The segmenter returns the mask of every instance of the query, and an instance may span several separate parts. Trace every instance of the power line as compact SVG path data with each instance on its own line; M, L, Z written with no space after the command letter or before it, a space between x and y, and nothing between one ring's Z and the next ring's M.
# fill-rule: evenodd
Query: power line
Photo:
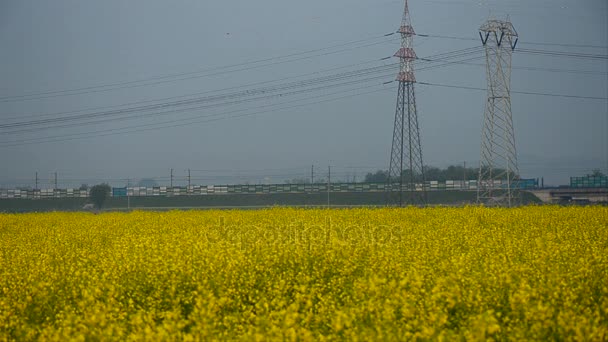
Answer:
M522 70L537 71L553 72L560 73L566 73L581 74L590 75L603 76L608 75L608 72L597 71L585 70L567 69L553 68L535 67L521 66L512 66L512 69ZM487 67L483 64L455 61L449 63L452 64L458 64L476 66ZM426 60L431 61L430 59L422 58L422 60Z
M206 109L231 105L235 105L244 103L285 96L284 97L305 93L343 86L353 84L358 84L367 82L371 80L375 80L386 77L391 74L386 74L363 79L350 81L337 84L333 84L289 92L259 97L251 98L228 102L177 109L158 112L146 113L127 117L109 118L99 120L76 123L72 123L57 125L41 127L28 128L3 132L6 134L16 134L26 132L32 132L42 130L47 130L51 128L72 127L82 126L107 122L113 122L136 119L136 118L143 117L149 118L155 116L171 114L201 109Z
M191 180L196 181L215 179L258 179L264 177L295 177L308 178L309 174L306 166L302 167L267 168L259 169L223 169L201 170L204 171L211 171L217 173L204 176L191 177ZM551 162L524 162L519 163L528 166L527 168L538 169L545 168L549 174L568 173L579 173L590 172L597 167L589 166L579 166L562 162L559 166ZM63 177L58 180L58 184L90 183L101 182L126 182L130 177L114 177L110 178L101 176L102 177L89 177L85 178L77 177ZM332 175L351 176L354 170L362 172L382 170L386 166L361 166L357 167L351 166L332 166L332 169L342 169L348 171L332 171ZM36 180L29 178L4 178L0 184L7 184L29 186ZM168 182L171 176L157 176L143 175L135 179L149 179L161 182ZM39 178L39 185L46 185L54 184L54 172L49 172L47 177ZM181 182L186 182L189 176L185 175L183 176L174 176L174 181ZM471 164L478 164L478 161L472 161ZM248 185L246 184L234 184L237 185ZM225 174L230 172L233 174Z
M129 113L142 111L162 109L172 107L197 104L227 99L239 98L243 96L247 96L270 93L295 87L327 82L369 73L377 70L388 69L385 65L361 70L322 77L310 80L301 81L263 88L253 89L207 97L203 97L191 99L144 106L130 108L112 111L108 111L61 117L26 121L12 123L0 124L0 129L37 125L49 123L62 122L108 116L114 116Z
M248 62L236 64L209 69L199 71L157 76L139 80L113 83L93 86L52 91L0 97L0 102L6 102L25 101L51 98L55 97L77 95L123 89L154 85L205 77L215 76L242 71L245 71L280 64L288 63L316 57L324 56L385 43L394 41L394 38L386 39L386 35L344 43L328 47L310 50L302 52ZM380 38L385 40L379 42L347 48L331 52L290 59L285 61L275 61L280 59L289 58L349 45L375 40ZM250 66L253 64L266 63L264 62L275 62L254 66ZM246 68L227 70L242 66L248 66ZM143 84L137 83L148 82ZM195 75L203 73L202 75Z
M608 49L608 46L604 45L580 44L558 43L534 42L522 41L517 44L524 45L547 46L559 46L563 47L584 48L604 49ZM416 34L421 37L435 38L448 39L470 41L479 41L479 38L467 37L463 37L444 35L422 34Z
M291 76L273 80L258 82L237 86L213 90L180 95L168 97L133 102L114 105L80 109L78 110L49 113L39 114L23 114L11 117L4 117L5 120L26 118L31 117L40 117L62 115L91 111L97 111L112 108L118 108L148 103L161 102L176 99L215 93L225 91L263 85L286 80L299 78L318 74L330 71L333 71L366 64L378 62L378 59L374 59L354 64L317 71L310 73L302 74L295 76Z
M248 109L236 111L202 116L194 118L188 118L184 120L172 120L168 122L164 122L145 125L140 125L99 131L78 133L65 136L46 137L34 139L7 142L3 143L3 147L14 146L19 146L21 142L26 143L33 143L57 141L65 141L63 140L56 140L61 138L72 137L72 139L66 139L71 140L77 136L104 133L133 128L137 128L171 124L180 121L192 120L197 118L217 116L245 111ZM597 97L591 97L570 95L543 93L529 92L512 92L530 95L552 96L561 97L604 100L607 98ZM475 52L474 48L470 48L457 51L436 55L439 56L465 56L466 54ZM483 91L487 89L461 86L418 82L423 85L431 85ZM187 124L168 126L156 127L144 130L152 130L192 124L187 122ZM461 61L449 61L443 65L465 63ZM218 119L199 121L204 122L221 120L226 118L218 118ZM270 106L263 106L262 108L286 104L285 102ZM437 67L442 65L430 65L427 69ZM252 114L236 115L235 117L247 116ZM444 59L438 59L434 61L447 61ZM122 134L130 132L120 132L114 134ZM110 135L111 134L93 135L96 136ZM352 91L358 89L349 89L345 91ZM77 137L78 140L87 137ZM192 108L187 108L184 110L192 110ZM281 108L274 111L288 108ZM302 100L290 101L295 102ZM424 67L419 70L424 70ZM49 139L56 139L54 140L47 140ZM300 107L300 105L294 107ZM140 129L135 131L141 131Z
M530 95L556 96L559 97L580 98L587 99L604 99L606 98L595 97L591 97L571 95L555 94L546 93L526 92L513 92L518 93ZM459 86L440 84L435 84L423 82L419 82L420 84L425 85L432 85L455 88L468 89L475 90L484 91L487 89L481 88L467 87L463 86ZM135 126L106 130L98 132L90 132L78 133L68 136L77 136L86 134L106 132L110 131L141 127L142 125L135 125ZM183 121L195 119L195 118L188 118L184 120L173 120L166 122L156 123L143 126L153 126L173 123L177 121ZM44 137L46 138L32 139L23 141L19 141L7 142L12 144L21 142L33 142L38 141L41 139L48 139L59 138L57 137ZM246 110L241 110L237 111L210 115L198 116L196 118L204 117L209 117L240 112ZM153 129L160 129L165 127L157 127ZM302 100L290 101L293 102L301 101ZM281 103L276 105L282 105L286 103ZM193 108L188 108L189 111ZM346 91L353 91L350 89ZM268 105L263 107L269 107ZM216 121L215 119L210 121Z
M242 172L257 172L274 171L297 170L307 170L308 166L299 166L297 167L272 168L254 169L191 169L191 171L196 172L206 173L219 172L217 173L233 172L237 173Z
M393 74L392 69L390 73L385 73L381 75L334 84L324 85L318 86L314 88L310 88L288 92L238 100L234 101L213 104L172 110L134 115L126 117L113 118L109 118L93 121L40 127L29 128L7 131L3 132L6 134L19 134L25 132L32 132L42 130L47 130L51 128L72 127L109 122L114 122L135 119L141 117L148 117L171 114L199 109L206 109L239 104L273 98L284 97L306 93L353 84L359 84L383 78ZM418 69L422 71L450 65L451 63L430 66ZM476 59L480 57L466 59L467 60ZM283 89L291 89L291 87Z
M185 121L192 120L197 118L218 116L228 114L233 114L239 112L246 111L247 109L240 110L224 113L200 116L194 118L190 118L179 120L173 120L165 122L143 125L137 125L129 127L90 132L77 133L64 136L47 137L41 138L9 142L4 143L4 147L13 146L17 146L25 144L45 142L60 141L86 138L90 137L111 135L116 134L123 134L133 132L146 131L188 125L197 122L193 122L177 125L153 127L148 129L137 129L134 131L128 131L109 134L98 134L117 131L124 131L125 129L146 127L170 124L181 121ZM602 100L606 98L556 94L533 92L512 92L523 94L574 98L589 99L597 99ZM418 84L455 88L483 91L487 90L484 88L480 88L441 84L422 82ZM302 100L296 100L283 103L259 107L264 108L283 105L287 103L297 102ZM232 117L239 117L253 115L262 113L263 112L250 113L252 114L237 115ZM217 119L198 121L201 122L207 122L220 120L228 118L217 118ZM274 111L291 108L288 107L271 110ZM336 100L334 99L318 102L318 103ZM356 90L358 89L349 89L345 92ZM333 95L342 92L337 92L328 95ZM81 135L89 135L85 137L81 137ZM303 105L297 105L296 107L300 107ZM69 139L60 139L70 137ZM324 96L316 96L319 98Z
M203 173L209 176L195 176L191 177L192 180L205 179L221 177L240 177L238 178L251 177L280 176L308 176L309 166L301 166L299 167L263 168L258 168L236 169L232 168L228 169L210 169L200 170L190 169L190 171ZM59 183L78 182L103 181L126 181L128 177L111 178L103 177L95 177L81 178L69 177L62 177ZM137 179L170 180L170 176L142 176ZM2 180L5 182L27 182L32 180L29 178L10 178ZM369 167L357 167L335 166L336 169L355 169L365 171L373 168ZM188 179L187 175L180 176L174 175L174 180L180 181L184 181ZM350 175L353 171L337 171L336 174ZM50 173L49 179L46 183L53 183L52 177L54 173ZM45 178L41 178L41 183L44 184Z
M579 73L580 74L604 75L608 74L606 72L578 70L572 70L553 68L525 67L513 67L514 69L531 70L554 72ZM435 58L431 59L427 58L420 58L421 61L428 62L448 62L445 64L456 64L471 65L484 66L480 64L470 63L463 61L448 61L444 59ZM79 111L74 111L70 112L63 112L47 114L42 114L37 116L48 116L62 114L67 114L81 112ZM100 107L91 109L99 109L108 108L121 107L124 105L118 105L116 106ZM163 99L160 99L156 100L136 102L133 104L155 102ZM164 99L181 98L196 94L176 96ZM273 81L266 81L254 84L265 84L275 82ZM217 92L222 90L220 90L198 93L197 94L212 93ZM123 114L124 110L118 110L115 114ZM445 53L436 56L444 56L449 55L449 53ZM296 76L281 79L281 80L300 77ZM466 52L471 49L476 49L474 48L468 48L470 49L459 50ZM345 67L340 67L338 68L328 69L330 70L337 70ZM433 67L425 67L420 70L430 69ZM369 62L365 62L354 65L359 65L368 63ZM137 108L137 110L143 110L148 108ZM133 111L133 109L125 109L129 112ZM64 125L59 127L72 126L74 125ZM28 115L22 115L19 117L28 117ZM221 89L224 90L228 90L232 88ZM235 87L237 88L241 88L246 86ZM451 56L456 56L453 52ZM311 74L316 74L320 72L316 72ZM235 94L240 96L244 94ZM10 125L15 125L15 123L11 123ZM136 116L141 118L141 115ZM442 65L438 67L445 66L446 65ZM21 132L22 130L15 132ZM124 104L125 106L129 104Z
M385 77L389 74L385 75L375 76L362 79L358 79L340 83L336 83L298 90L263 96L247 98L231 101L177 109L155 112L151 112L115 118L104 118L91 121L61 124L57 125L29 128L7 131L2 133L9 134L14 134L26 132L32 132L42 130L46 130L54 128L71 127L75 127L108 122L114 122L137 119L138 118L148 118L156 116L185 112L200 109L208 109L234 105L280 97L285 97L332 88L363 83Z
M550 68L539 67L519 66L512 66L512 69L520 70L537 71L549 72L560 73L568 73L585 75L604 76L608 75L608 72L601 71L583 70L572 69ZM457 64L475 66L486 67L486 64L472 63L465 61L450 61L445 64ZM420 60L427 61L444 61L441 59L436 59L420 58Z
M570 98L582 99L599 100L608 100L608 97L601 97L583 96L563 94L546 93L538 92L511 91L511 93L518 94L528 95L543 96L557 97ZM452 88L472 90L479 91L487 91L487 89L485 88L472 87L459 85L453 85L433 83L423 82L418 82L418 84L430 86L434 86Z
M20 119L30 117L40 117L61 115L72 114L89 111L96 111L111 108L117 108L147 103L160 102L176 99L215 93L237 89L247 88L247 87L263 85L291 79L314 75L321 74L325 72L338 70L350 67L358 66L374 62L378 62L380 60L375 59L370 61L334 68L288 77L267 81L253 83L240 86L226 88L202 92L162 98L150 100L127 103L119 105L105 106L72 111L51 113L32 115L20 114L22 115L11 117L6 117L3 119ZM481 51L481 47L472 47L438 54L430 57L442 57L446 58L456 54L471 52L475 50ZM251 91L247 90L235 95L241 96ZM364 69L360 69L355 71L366 70ZM395 66L399 64L391 64Z
M179 120L175 120L166 123L166 125L155 127L151 127L159 124L151 124L139 125L135 127L150 127L124 131L125 128L120 128L78 133L67 135L59 135L59 136L29 139L0 143L0 147L8 147L42 143L66 141L85 139L89 138L140 132L170 128L188 126L197 123L207 123L217 121L244 117L265 114L282 110L291 109L349 98L388 90L385 88L375 90L318 101L268 110L263 110L244 114L229 116L225 116L211 119L192 121L187 123L171 124L171 123ZM220 113L214 116L231 114L248 110L249 109ZM272 107L278 105L259 106L258 108ZM368 87L360 87L363 89L370 89L369 85ZM321 95L316 98L322 98L327 95ZM353 89L347 90L352 91ZM117 132L119 130L122 132Z
M355 77L359 77L392 70L397 64L391 64L356 70L312 79L276 85L255 89L249 89L237 92L206 97L183 100L111 111L88 113L84 114L17 122L0 124L0 129L6 129L31 126L36 126L89 119L101 117L109 117L126 114L152 110L164 109L172 107L198 104L223 100L228 100L236 98L241 100L225 102L218 105L225 105L234 104L267 98L285 95L291 95L296 92L286 93L285 90L333 82ZM469 55L480 51L480 48L469 48L435 55L442 58L441 61L446 61L447 58L452 58ZM250 99L241 99L244 97L248 97L259 94L266 94L271 93L283 91L282 93ZM110 119L117 121L135 117L150 116L155 114L145 114L128 117L124 117L116 119ZM28 131L34 131L48 126L31 129L11 131L14 133ZM353 82L344 82L330 87L349 84ZM99 120L88 123L99 123L110 120ZM59 126L55 125L50 127L65 127L74 125L63 125ZM437 65L421 69L438 67L443 65ZM207 107L195 107L195 109L205 108ZM186 108L182 110L189 110L193 108ZM324 89L322 86L315 89ZM315 90L308 89L302 92ZM173 113L176 111L170 111L167 113Z
M558 57L567 57L583 59L597 59L604 60L608 59L608 55L595 54L581 53L558 51L542 50L536 49L520 49L522 48L514 50L516 51L514 52L530 54L543 55Z
M155 76L138 80L110 83L98 85L50 91L0 97L0 102L5 102L24 101L49 98L60 96L67 96L84 94L98 92L105 92L113 90L154 85L165 83L219 75L258 68L316 57L382 44L395 40L394 38L366 45L358 46L331 52L278 62L276 60L294 57L337 48L345 46L367 42L379 39L383 39L394 34L392 33L364 39L352 41L316 49L258 60L195 71ZM536 45L608 49L608 46L604 46L587 44L574 44L531 42L519 42L523 45ZM460 37L443 35L417 34L421 37L452 39L460 40L477 41L477 38ZM259 66L249 67L245 69L227 70L228 69L262 63L273 61L275 62ZM553 55L560 52L550 51L544 52ZM559 54L570 57L576 57L575 55L567 54ZM606 55L600 55L599 58L605 59ZM594 56L589 58L598 58L598 56ZM540 53L539 50L533 53ZM207 73L202 75L196 74ZM214 73L209 72L219 71Z

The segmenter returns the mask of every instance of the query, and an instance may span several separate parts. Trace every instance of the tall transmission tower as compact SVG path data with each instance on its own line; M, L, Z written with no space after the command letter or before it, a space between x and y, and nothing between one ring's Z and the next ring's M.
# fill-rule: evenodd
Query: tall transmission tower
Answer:
M477 195L477 201L481 204L501 206L515 206L520 204L519 175L513 123L511 106L510 89L512 54L518 42L518 35L512 23L507 18L507 21L489 20L480 27L479 34L486 51L486 65L488 89L487 98L483 121L480 164Z
M400 58L400 68L397 78L398 84L398 92L390 163L387 183L388 199L388 204L401 206L405 204L416 205L426 205L426 194L424 169L414 87L416 81L412 62L417 58L413 48L413 39L415 32L412 26L408 6L408 0L405 0L405 7L402 21L398 32L401 36L401 47L394 56Z

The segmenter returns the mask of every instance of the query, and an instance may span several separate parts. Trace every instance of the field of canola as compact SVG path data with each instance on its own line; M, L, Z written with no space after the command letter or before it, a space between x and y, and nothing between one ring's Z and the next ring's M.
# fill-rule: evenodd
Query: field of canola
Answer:
M275 209L256 211L206 211L151 213L144 212L100 214L68 213L0 215L0 340L176 340L371 340L380 341L420 339L469 340L608 340L608 207L532 207L513 209L464 208L315 210L295 209Z

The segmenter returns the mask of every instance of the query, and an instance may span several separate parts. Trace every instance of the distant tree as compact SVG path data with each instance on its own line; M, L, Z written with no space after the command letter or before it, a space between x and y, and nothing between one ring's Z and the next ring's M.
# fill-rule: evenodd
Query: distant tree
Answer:
M442 181L451 180L477 180L479 173L479 168L466 168L466 170L463 166L457 165L452 165L441 171L441 175L439 179L435 179L428 177L426 179ZM501 173L503 171L497 170Z
M508 179L507 178L508 175L510 179L515 179L520 178L520 175L512 173L512 172L507 173L505 169L498 168L494 168L492 171L492 174L495 175L501 175L500 179L504 180ZM485 168L484 167L483 171L485 174L488 170L489 169Z
M285 184L310 184L310 179L302 178L293 178L295 179L287 180L286 179Z
M89 189L89 188L88 184L81 184L80 188L78 189L81 190L85 190L85 191Z
M465 168L462 166L457 166L453 165L443 169L431 166L425 166L424 171L426 181L435 181L444 182L447 180L463 180L464 177L467 180L477 180L479 173L479 169L475 168ZM374 173L368 173L365 177L365 182L370 183L382 183L387 181L388 175L388 171L383 170L379 170ZM412 177L415 182L420 182L422 178L420 174L416 174L412 175L411 170L407 169L403 171L404 181L409 182ZM493 175L502 174L502 178L506 179L507 175L504 169L493 169ZM392 181L395 182L399 182L399 177L395 177ZM510 174L511 180L519 175Z
M440 181L442 182L446 180L445 170L442 170L436 167L430 166L425 166L425 180L430 181L430 180L435 181Z
M593 169L591 174L587 176L594 177L606 177L606 175L599 169Z
M158 187L158 186L157 182L153 179L149 178L142 178L137 184L138 187L144 187L149 188Z
M383 183L387 182L388 176L388 172L383 170L379 170L374 173L369 173L365 176L364 181L366 183Z
M104 203L109 196L111 191L111 187L107 184L103 183L103 184L96 185L91 188L90 193L90 198L94 205L99 209L101 209Z

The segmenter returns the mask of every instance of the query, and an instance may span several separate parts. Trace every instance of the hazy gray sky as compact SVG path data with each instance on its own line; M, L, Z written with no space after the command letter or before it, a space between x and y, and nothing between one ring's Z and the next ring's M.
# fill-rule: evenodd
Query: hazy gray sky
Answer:
M103 112L115 109L111 106L212 91L216 92L185 97L189 99L313 79L398 62L380 59L391 55L400 47L396 36L382 37L399 27L403 1L363 0L282 0L120 1L56 0L52 1L4 0L0 2L0 117L3 124ZM347 79L351 84L317 83L314 90L304 87L287 88L255 101L233 103L252 97L241 94L216 106L149 117L150 111L108 116L114 121L51 121L50 126L89 122L85 125L58 127L24 125L0 130L0 184L32 184L36 170L44 185L58 172L60 186L106 181L123 186L125 178L154 177L166 184L171 167L180 185L189 168L196 183L213 184L239 181L276 181L305 176L313 163L322 177L331 163L337 179L363 175L370 170L388 167L397 84L382 84L395 78L391 71ZM415 37L415 46L419 58L479 46L478 27L491 15L503 19L508 13L521 38L518 47L545 51L541 54L515 53L513 57L512 91L604 97L608 94L608 61L601 58L581 58L580 54L608 55L608 3L604 0L410 0L413 25L420 35L460 37L465 39ZM569 177L583 175L595 167L608 171L608 101L602 100L513 94L512 102L520 169L523 177L544 177L548 184L567 184ZM416 89L425 164L437 166L478 162L485 91L417 85ZM417 80L423 82L482 88L486 86L482 57L469 62L425 69L433 64L420 62ZM31 144L31 140L48 137L52 140L81 137L83 132L96 132L97 137ZM170 125L172 119L183 126L138 132L132 130ZM572 57L550 55L546 50L575 53ZM179 77L157 79L172 74L186 74ZM483 56L480 50L464 58ZM152 103L164 103L185 98L176 98ZM40 127L44 130L13 132ZM89 88L110 84L114 87ZM241 87L262 82L267 84Z

